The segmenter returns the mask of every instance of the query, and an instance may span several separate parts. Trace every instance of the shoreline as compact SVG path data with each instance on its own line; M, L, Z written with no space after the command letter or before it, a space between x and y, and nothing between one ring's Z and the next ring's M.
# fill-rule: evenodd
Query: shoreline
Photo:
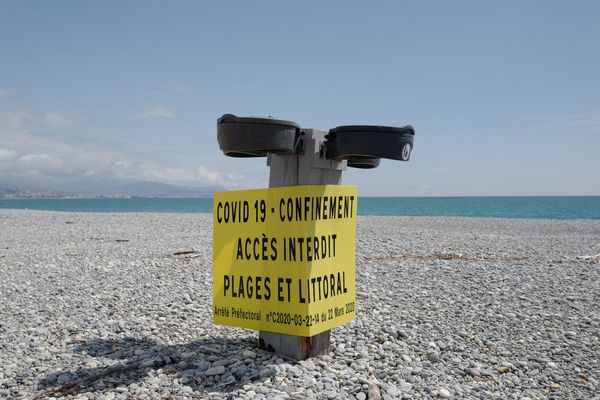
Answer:
M483 216L446 216L442 215L438 216L414 215L390 215L358 214L356 219L370 218L411 219L462 220L460 219L471 220L511 221L552 222L571 222L594 223L600 223L600 218L539 218L505 217ZM74 211L52 210L8 208L0 208L0 216L3 212L10 213L18 212L31 213L39 213L85 215L138 215L143 216L162 215L185 216L189 217L198 216L210 216L212 220L213 212L183 212L161 211Z
M318 398L363 399L371 386L390 398L510 398L591 398L600 388L600 309L600 266L597 259L577 259L600 253L600 220L550 220L467 217L410 217L358 216L356 259L357 319L333 330L330 354L296 363L257 349L257 332L212 324L212 214L148 213L83 213L1 209L0 218L0 397L81 398L106 399L181 397L186 398Z

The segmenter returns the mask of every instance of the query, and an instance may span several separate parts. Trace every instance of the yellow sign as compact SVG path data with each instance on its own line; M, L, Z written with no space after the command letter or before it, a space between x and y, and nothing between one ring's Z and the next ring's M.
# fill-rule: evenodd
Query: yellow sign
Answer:
M322 186L299 186L215 193L213 215L213 252L214 256L213 277L213 317L214 323L299 336L312 336L355 319L355 255L357 190L355 186L326 185Z

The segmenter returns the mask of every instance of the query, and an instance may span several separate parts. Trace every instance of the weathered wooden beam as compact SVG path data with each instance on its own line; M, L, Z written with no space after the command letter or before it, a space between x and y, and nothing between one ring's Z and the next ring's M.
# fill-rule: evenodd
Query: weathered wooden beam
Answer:
M269 187L278 187L302 185L337 185L341 184L342 171L346 169L346 161L334 161L325 159L322 146L325 140L325 132L317 130L305 130L300 139L298 154L288 155L269 154L267 162L270 168ZM329 352L330 346L330 330L310 337L295 336L263 331L259 331L259 347L283 356L299 360L305 359Z

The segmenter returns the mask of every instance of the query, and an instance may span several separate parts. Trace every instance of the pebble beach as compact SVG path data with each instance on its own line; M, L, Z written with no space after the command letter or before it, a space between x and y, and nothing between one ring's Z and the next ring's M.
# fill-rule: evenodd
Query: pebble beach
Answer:
M600 220L547 220L415 217L359 217L357 224L356 269L356 320L332 330L330 353L303 361L288 360L259 349L257 331L212 324L212 214L111 213L70 213L0 209L0 399L271 399L600 399Z

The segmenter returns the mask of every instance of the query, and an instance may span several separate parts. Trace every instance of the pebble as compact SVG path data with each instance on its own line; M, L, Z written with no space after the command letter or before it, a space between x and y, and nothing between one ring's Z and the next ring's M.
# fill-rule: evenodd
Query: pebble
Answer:
M257 353L253 351L249 350L245 350L242 354L242 357L245 358L249 358L253 359L257 357Z
M60 374L57 379L57 383L60 385L64 385L70 382L71 382L71 375L69 374Z
M385 388L386 393L394 398L400 395L400 392L397 387L393 385L389 385L389 386Z
M433 363L436 363L440 361L440 356L438 352L432 352L428 354L428 360Z
M226 369L224 366L220 365L218 366L209 368L209 369L205 371L205 375L208 376L220 375L225 373Z
M258 393L263 394L269 394L271 390L269 387L263 386L259 386L257 390L258 390Z
M512 399L593 398L599 389L596 354L600 354L600 314L595 308L594 283L600 281L600 270L594 262L577 260L576 255L596 254L600 221L518 220L465 218L358 217L356 257L357 319L331 331L331 353L297 363L258 349L256 331L214 325L210 320L212 299L212 215L202 214L86 214L0 210L0 255L3 275L0 281L0 398L27 398L110 366L140 362L142 367L94 381L83 393L63 397L96 400L213 398L218 399L339 399L508 398ZM173 256L174 252L194 249L194 257Z
M502 374L511 371L511 368L507 366L499 366L497 369L498 372Z
M155 365L155 360L153 359L146 359L142 361L141 364L144 367L151 367Z
M271 376L275 374L275 372L272 368L268 367L264 367L266 368L261 369L259 373L259 376L262 378Z

